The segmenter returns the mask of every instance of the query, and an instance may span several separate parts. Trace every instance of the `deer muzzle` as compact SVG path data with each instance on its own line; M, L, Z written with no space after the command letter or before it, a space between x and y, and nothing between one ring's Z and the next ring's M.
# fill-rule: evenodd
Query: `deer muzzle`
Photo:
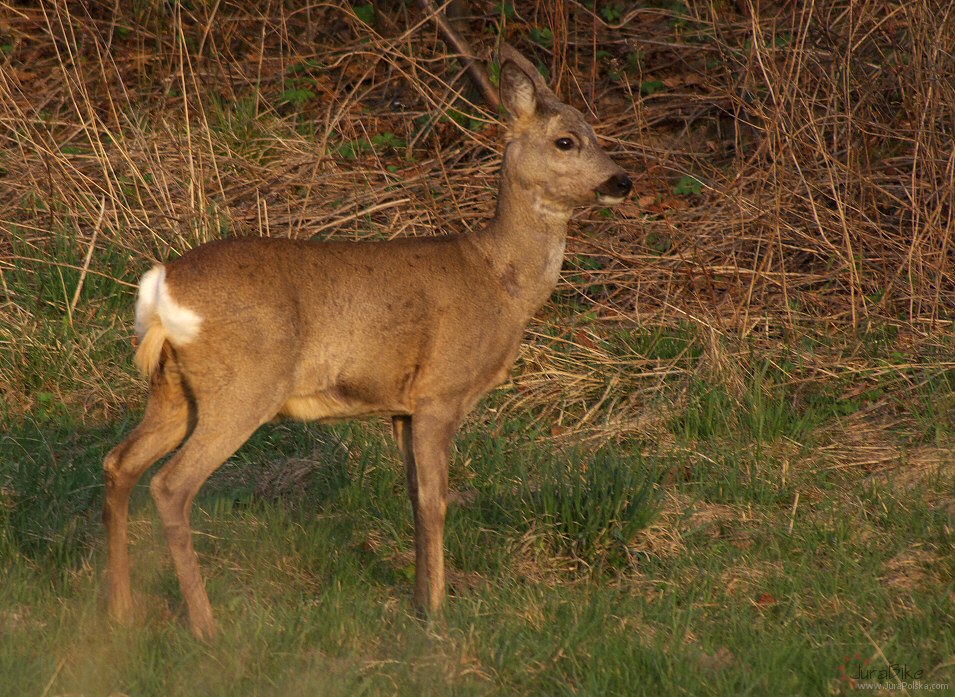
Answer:
M629 194L632 188L632 183L628 175L624 172L619 172L610 177L595 190L599 201L603 203L619 203Z

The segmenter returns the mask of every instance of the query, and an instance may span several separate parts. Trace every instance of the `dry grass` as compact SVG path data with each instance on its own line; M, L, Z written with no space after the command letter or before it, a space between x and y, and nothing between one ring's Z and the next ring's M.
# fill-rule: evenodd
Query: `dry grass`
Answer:
M474 17L458 25L483 58L499 38L515 44L551 72L562 95L594 115L598 132L636 180L635 198L614 213L586 210L572 227L563 296L574 303L574 318L548 311L532 329L506 408L536 407L568 439L659 433L667 414L645 415L645 407L672 378L701 376L738 393L752 342L771 348L784 339L810 368L791 375L792 384L831 379L850 393L877 384L898 396L914 389L905 372L859 355L855 336L873 325L898 328L889 347L916 356L943 345L955 307L952 201L955 194L955 15L947 3L837 1L780 8L750 3L602 4L596 14L580 3L518 2L508 17L483 0L470 3ZM83 295L84 280L98 275L130 288L145 265L222 234L357 238L461 231L480 225L493 206L501 129L430 21L413 4L378 2L373 19L344 1L288 7L281 3L128 4L55 2L29 6L0 3L0 306L4 351L42 343L36 328L46 318L29 298L30 285L9 286L11 271L72 278L45 309L93 321L98 300ZM122 405L131 377L77 359L81 397L62 394L53 377L37 386L6 366L0 380L13 414L35 409L37 389L101 415ZM604 342L616 327L690 327L704 339L703 355L648 358ZM857 437L894 419L888 399L873 403L881 421L861 415ZM803 349L789 339L807 332L835 336L829 345ZM941 373L955 366L936 351L924 363ZM92 330L77 339L80 355L101 336ZM845 445L840 433L825 448Z

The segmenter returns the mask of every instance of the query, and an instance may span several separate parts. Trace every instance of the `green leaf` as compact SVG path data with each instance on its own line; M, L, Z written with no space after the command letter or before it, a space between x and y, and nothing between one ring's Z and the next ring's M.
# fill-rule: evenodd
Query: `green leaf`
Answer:
M310 90L304 89L287 89L280 96L280 101L290 103L297 108L301 108L307 101L316 97L315 93Z
M372 136L371 140L371 144L376 147L381 147L385 148L389 147L394 148L405 147L405 141L389 131Z
M537 28L535 27L530 29L530 35L533 41L541 46L550 47L553 41L553 33L551 29L547 28Z
M599 12L608 23L615 23L619 21L622 15L624 9L622 5L616 4L612 6L605 6Z
M510 19L516 18L516 12L512 3L500 3L493 8L492 12L497 15L502 15Z
M375 20L375 8L373 4L367 2L367 4L355 6L352 8L357 18L362 22L368 25L373 25Z
M703 184L699 179L691 175L684 175L677 184L674 189L674 193L678 195L687 195L691 194L698 195L702 194Z

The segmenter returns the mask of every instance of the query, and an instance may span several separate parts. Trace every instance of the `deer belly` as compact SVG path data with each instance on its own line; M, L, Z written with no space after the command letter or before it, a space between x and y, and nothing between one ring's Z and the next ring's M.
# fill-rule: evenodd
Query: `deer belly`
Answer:
M280 414L301 420L334 421L366 416L406 414L411 412L407 397L402 390L382 389L381 385L369 384L361 386L340 384L329 388L305 394L297 394L289 397L279 410Z

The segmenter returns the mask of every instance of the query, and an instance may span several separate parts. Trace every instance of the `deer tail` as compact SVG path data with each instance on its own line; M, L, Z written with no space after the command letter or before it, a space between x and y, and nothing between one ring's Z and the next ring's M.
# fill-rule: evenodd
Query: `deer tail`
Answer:
M134 359L136 365L145 376L151 377L160 366L163 351L167 343L174 346L182 345L190 342L197 336L201 322L201 317L193 311L177 302L171 296L166 277L166 266L157 265L144 274L140 282L136 305L136 333L138 344Z

